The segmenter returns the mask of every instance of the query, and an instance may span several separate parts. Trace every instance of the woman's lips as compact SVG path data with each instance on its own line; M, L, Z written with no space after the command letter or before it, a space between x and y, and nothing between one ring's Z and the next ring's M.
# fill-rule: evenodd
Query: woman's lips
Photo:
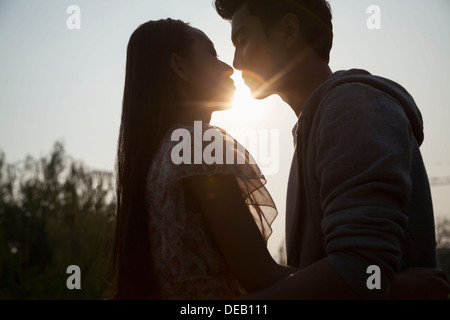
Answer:
M227 81L227 85L234 88L235 90L236 88L234 81L230 78L228 78Z

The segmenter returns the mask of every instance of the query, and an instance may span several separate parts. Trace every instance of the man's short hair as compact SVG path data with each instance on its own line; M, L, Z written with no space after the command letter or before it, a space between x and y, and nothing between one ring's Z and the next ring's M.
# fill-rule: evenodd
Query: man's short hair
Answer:
M325 0L215 0L215 7L218 14L223 18L227 20L231 20L236 10L246 3L248 6L249 13L261 19L261 21L266 33L268 35L276 23L280 21L283 16L288 13L292 13L296 15L299 21L301 34L309 45L313 48L317 55L323 59L328 63L333 40L332 15L329 3Z

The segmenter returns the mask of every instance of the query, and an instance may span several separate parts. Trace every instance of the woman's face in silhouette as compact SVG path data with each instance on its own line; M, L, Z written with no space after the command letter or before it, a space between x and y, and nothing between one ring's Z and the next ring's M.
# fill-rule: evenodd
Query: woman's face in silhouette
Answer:
M172 55L171 64L172 69L178 77L178 86L186 103L197 107L206 108L211 111L221 110L230 108L234 96L235 90L234 82L230 77L233 73L233 68L227 64L218 59L216 51L212 42L202 31L192 28L192 39L190 48L185 55Z

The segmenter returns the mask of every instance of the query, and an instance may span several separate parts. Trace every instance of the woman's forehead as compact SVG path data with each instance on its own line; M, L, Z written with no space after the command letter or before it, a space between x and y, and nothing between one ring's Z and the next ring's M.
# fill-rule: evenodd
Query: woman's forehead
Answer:
M192 28L195 39L195 40L203 42L208 45L210 45L214 47L214 45L207 35L202 31L201 30L196 28Z

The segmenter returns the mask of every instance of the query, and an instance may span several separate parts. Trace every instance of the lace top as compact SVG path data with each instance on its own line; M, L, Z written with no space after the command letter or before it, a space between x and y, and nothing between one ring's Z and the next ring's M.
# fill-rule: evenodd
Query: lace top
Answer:
M227 174L235 176L241 192L266 242L272 232L271 225L277 214L275 204L264 185L266 181L255 162L246 150L222 129L205 124L202 124L202 133L207 130L215 136L221 138L226 150L235 156L234 164L207 163L197 164L175 164L172 160L172 151L181 141L172 141L172 132L177 129L181 129L192 137L191 144L195 134L193 126L176 125L171 127L163 139L155 155L148 173L147 186L147 200L149 213L152 256L152 262L161 287L163 299L231 299L245 292L230 271L201 213L187 210L185 205L182 179L190 176L201 175Z

